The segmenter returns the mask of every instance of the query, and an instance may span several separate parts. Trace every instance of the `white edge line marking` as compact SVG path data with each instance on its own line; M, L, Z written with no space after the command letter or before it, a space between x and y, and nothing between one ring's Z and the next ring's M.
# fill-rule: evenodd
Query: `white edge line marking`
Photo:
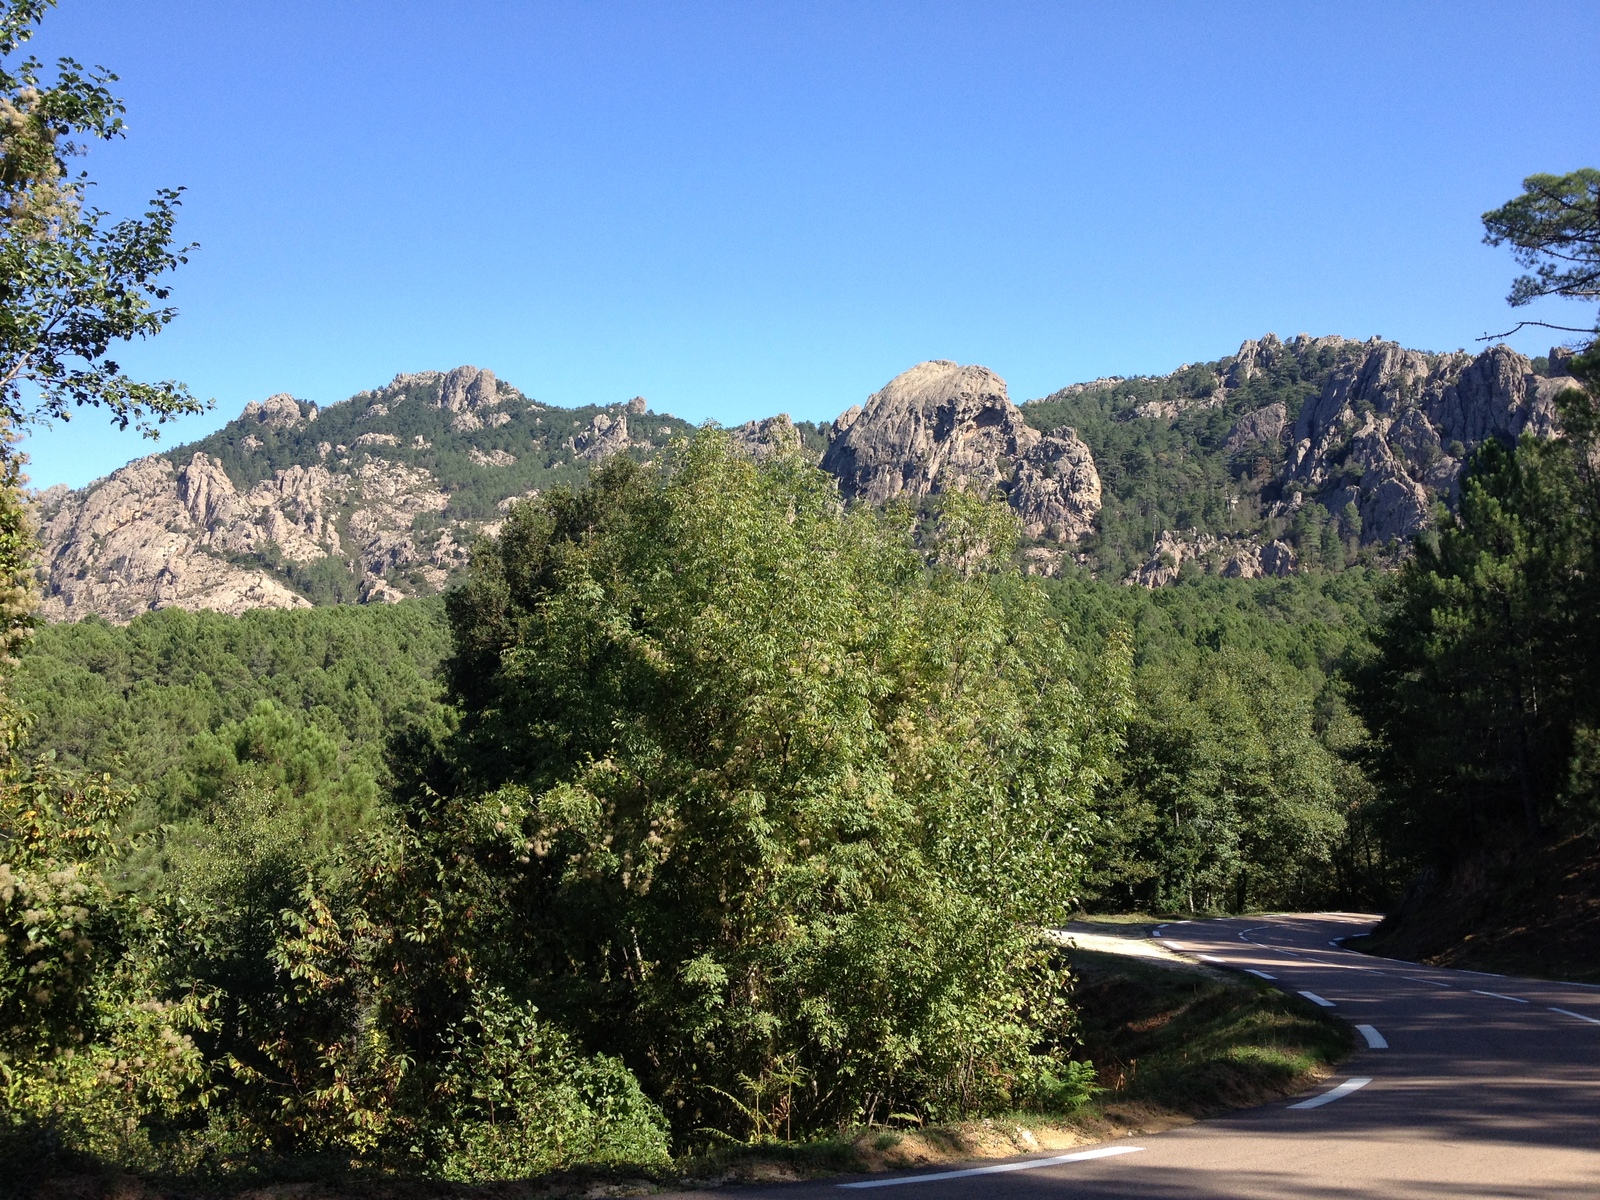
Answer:
M1525 1004L1530 1003L1526 999L1478 989L1470 989L1473 993Z
M1201 954L1198 957L1203 961L1214 963L1224 963L1226 960L1210 955Z
M1321 1007L1335 1007L1334 1003L1313 992L1301 990L1298 994Z
M1246 968L1247 972L1265 980L1275 980L1275 976L1256 969Z
M1333 947L1340 947L1340 940L1330 940L1327 944Z
M1591 1024L1600 1025L1600 1019L1593 1018L1567 1009L1552 1006L1548 1010L1572 1017Z
M1373 1026L1369 1024L1355 1024L1355 1029L1363 1035L1370 1049L1379 1049L1388 1048L1388 1043L1381 1033Z
M1165 940L1164 944L1171 949L1178 951L1182 951L1184 948L1181 944L1172 942L1169 940Z
M1320 1107L1348 1095L1372 1082L1372 1077L1356 1077L1348 1080L1329 1091L1310 1099L1286 1106L1291 1109L1312 1109Z
M1142 1152L1144 1148L1135 1146L1114 1146L1051 1157L929 1174L900 1176L888 1179L860 1181L835 1185L845 1189L864 1189L940 1181L984 1175L1028 1170L1069 1163Z
M1449 984L1433 980L1416 977L1401 977L1409 981L1422 983L1437 987L1446 988L1450 988Z
M1456 968L1462 973L1471 974L1496 978L1504 978L1505 974L1472 970L1461 968Z

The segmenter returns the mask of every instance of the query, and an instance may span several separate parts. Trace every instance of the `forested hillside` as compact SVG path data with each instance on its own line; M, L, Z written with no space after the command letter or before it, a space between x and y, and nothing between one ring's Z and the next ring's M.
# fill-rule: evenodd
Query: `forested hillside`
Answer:
M1371 898L1384 887L1384 873L1341 839L1365 797L1358 771L1338 755L1357 737L1336 674L1377 613L1377 575L1350 571L1334 576L1251 581L1208 578L1153 592L1077 577L1047 582L1048 599L1077 653L1091 660L1117 635L1131 637L1137 755L1118 761L1114 786L1095 807L1094 870L1085 903L1163 910ZM44 627L25 647L10 693L35 716L25 753L54 755L62 765L107 773L141 790L144 824L202 817L244 784L261 784L287 803L308 834L336 841L382 820L380 797L393 787L390 743L440 735L452 721L439 672L450 642L440 600L419 598L396 605L253 612L237 617L165 609L119 627L97 619ZM1254 845L1281 836L1296 813L1305 819L1296 867L1250 874Z
M401 731L442 721L438 668L449 646L441 603L430 598L393 606L335 607L291 612L263 610L236 617L171 609L146 615L121 628L98 619L44 627L29 641L10 683L10 694L33 718L22 752L28 757L51 754L61 766L105 774L140 791L142 824L204 816L245 785L260 785L280 799L308 835L326 842L352 837L377 820L383 794L393 784L383 755L388 738Z

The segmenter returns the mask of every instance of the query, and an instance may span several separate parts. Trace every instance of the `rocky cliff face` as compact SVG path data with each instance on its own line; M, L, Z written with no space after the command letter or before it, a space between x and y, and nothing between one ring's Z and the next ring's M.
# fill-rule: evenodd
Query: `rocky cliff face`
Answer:
M1283 574L1313 566L1336 568L1360 546L1388 556L1429 523L1435 504L1454 505L1465 461L1489 437L1512 441L1525 432L1548 437L1556 431L1555 395L1571 383L1503 345L1478 353L1428 354L1375 338L1365 342L1301 335L1286 342L1269 333L1219 362L1186 366L1169 376L1137 379L1112 378L1075 386L1023 407L1031 422L1042 429L1062 419L1073 421L1095 455L1138 467L1118 472L1090 553L1097 566L1151 587L1170 583L1185 569L1239 576ZM1181 518L1184 524L1160 524L1162 516Z
M1526 430L1546 438L1556 431L1555 395L1570 381L1534 375L1530 360L1501 344L1473 357L1465 354L1431 355L1373 339L1359 356L1330 376L1315 401L1303 407L1292 429L1292 445L1281 478L1292 493L1309 493L1334 513L1353 503L1361 519L1360 539L1369 544L1408 538L1425 526L1434 500L1454 503L1464 460L1488 438L1513 440ZM1260 362L1285 350L1271 335L1260 343L1245 343L1238 358Z
M975 488L1002 493L1018 514L1028 537L1070 545L1091 532L1100 506L1101 483L1090 452L1069 427L1043 433L1031 427L1007 395L1005 381L988 369L940 360L922 363L896 377L862 407L849 409L834 424L834 436L820 465L838 478L845 499L881 504L898 497L921 498L944 490Z

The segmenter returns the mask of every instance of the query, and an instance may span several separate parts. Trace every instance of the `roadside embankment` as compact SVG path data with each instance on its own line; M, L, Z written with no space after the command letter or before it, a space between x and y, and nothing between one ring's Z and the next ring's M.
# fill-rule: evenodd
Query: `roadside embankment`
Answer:
M1586 983L1600 983L1600 850L1592 836L1577 836L1553 844L1511 843L1459 865L1448 877L1425 877L1372 935L1348 939L1349 949L1436 966Z
M1063 1114L1015 1113L928 1128L902 1122L805 1142L729 1146L705 1155L680 1159L671 1171L580 1170L534 1179L471 1185L415 1180L356 1178L276 1183L258 1178L231 1187L217 1180L206 1185L88 1176L49 1183L39 1196L57 1200L187 1200L248 1194L250 1200L418 1200L449 1196L469 1200L539 1200L581 1196L589 1200L743 1183L766 1183L907 1168L1058 1150L1181 1126L1194 1120L1288 1096L1327 1074L1351 1049L1351 1030L1307 1004L1266 985L1175 954L1148 936L1148 927L1123 923L1078 922L1061 932L1075 975L1082 1044L1078 1057L1094 1063L1100 1091L1076 1110Z

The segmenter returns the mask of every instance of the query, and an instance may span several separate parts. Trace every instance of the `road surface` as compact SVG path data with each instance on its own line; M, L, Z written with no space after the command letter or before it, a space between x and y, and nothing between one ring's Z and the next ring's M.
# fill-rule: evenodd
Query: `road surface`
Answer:
M1300 915L1173 923L1160 930L1164 940L1215 965L1269 976L1275 986L1304 995L1357 1026L1366 1045L1327 1083L1300 1097L1164 1133L1085 1148L1069 1161L1054 1153L1021 1160L762 1188L723 1189L719 1195L781 1196L785 1200L1077 1200L1081 1198L1205 1198L1310 1197L1318 1200L1483 1197L1600 1198L1600 988L1432 968L1345 951L1330 942L1370 928L1375 918L1349 915Z

